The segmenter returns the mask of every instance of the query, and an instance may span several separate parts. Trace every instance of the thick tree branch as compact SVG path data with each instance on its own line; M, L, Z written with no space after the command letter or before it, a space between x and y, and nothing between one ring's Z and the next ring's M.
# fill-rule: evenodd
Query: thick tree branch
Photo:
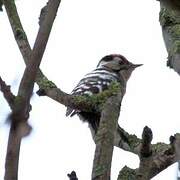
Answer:
M180 76L180 1L178 0L159 0L161 9L159 18L162 28L163 36L166 47L168 54L168 60L167 65L171 68L173 68ZM180 160L179 163L179 167L180 167ZM179 172L180 172L180 168L179 168ZM178 179L180 179L179 176Z
M122 99L122 95L123 94L119 93L117 94L119 95L110 97L104 105L103 108L101 115L100 123L98 131L95 139L96 145L95 155L94 159L92 175L92 180L109 180L110 178L110 174L111 166L112 156L114 145L115 132L116 132L118 124L118 119L119 115L120 105Z
M48 40L52 25L54 21L60 2L61 1L55 0L49 0L47 7L48 11L42 24L39 29L39 30L34 46L33 50L30 55L29 52L23 51L25 54L28 61L27 65L22 78L18 92L18 101L15 101L15 107L12 112L12 119L9 137L8 144L5 169L6 167L5 176L5 180L16 180L17 178L20 147L22 137L21 130L26 127L26 122L29 116L30 98L33 90L35 78L45 49ZM5 1L5 6L13 9L17 14L14 2L13 0L11 1ZM15 33L15 38L19 39L23 38L21 29L20 31L16 29ZM11 11L7 11L9 16L13 19L13 15ZM26 47L28 47L27 40L26 41ZM22 24L17 24L20 26ZM18 16L15 17L18 18ZM22 41L17 41L20 42Z
M168 54L168 60L167 65L171 68L173 68L179 75L180 73L180 38L179 40L180 34L180 1L178 0L160 0L160 6L161 8L159 20L162 27L163 36L166 47Z

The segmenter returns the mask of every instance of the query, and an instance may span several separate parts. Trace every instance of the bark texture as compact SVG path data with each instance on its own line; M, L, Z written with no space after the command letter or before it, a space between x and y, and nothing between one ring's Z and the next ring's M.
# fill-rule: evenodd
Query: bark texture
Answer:
M92 176L92 180L110 180L112 155L113 155L114 141L117 129L118 123L118 119L119 115L120 105L122 98L122 96L120 92L117 96L110 97L104 105L103 108L101 115L100 125L95 139L96 145L95 155L94 158Z
M31 50L24 31L23 30L16 8L14 0L4 0L3 2L5 6L14 35L20 49L25 60L27 61L25 70L21 80L20 85L18 90L18 94L13 102L13 106L9 101L7 101L12 109L11 118L11 125L9 135L7 151L5 169L5 180L18 180L18 169L20 149L22 137L28 134L28 130L29 130L27 122L29 117L30 105L30 100L33 90L37 72L48 40L52 25L54 21L56 14L58 8L61 0L49 0L47 7L48 11L41 25L32 51ZM3 84L1 82L1 87Z
M180 134L174 134L176 135L170 137L170 144L161 143L151 144L151 140L152 134L151 130L147 127L145 127L142 136L141 144L139 147L139 154L138 152L140 162L138 168L136 169L132 169L126 166L120 171L118 178L118 180L148 180L152 178L165 169L169 166L176 162L180 159L179 152Z
M162 31L164 40L168 54L168 60L167 65L171 68L173 68L179 75L180 73L180 1L178 0L160 0L160 8L161 8L159 17L160 23L162 27Z

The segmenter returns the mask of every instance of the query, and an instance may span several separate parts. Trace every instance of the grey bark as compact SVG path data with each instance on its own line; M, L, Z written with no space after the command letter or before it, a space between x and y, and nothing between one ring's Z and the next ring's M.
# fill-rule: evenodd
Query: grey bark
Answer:
M167 65L171 68L173 68L179 75L180 73L180 1L176 0L160 0L160 8L161 8L160 12L160 16L159 18L162 29L163 36L165 44L168 54L168 58Z

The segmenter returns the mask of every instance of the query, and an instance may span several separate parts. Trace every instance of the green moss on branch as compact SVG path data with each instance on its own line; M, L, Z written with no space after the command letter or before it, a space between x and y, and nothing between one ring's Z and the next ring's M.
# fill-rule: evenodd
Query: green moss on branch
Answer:
M159 153L160 153L164 152L170 148L171 148L171 146L167 144L159 142L160 143L157 143L152 145L152 149L154 154Z
M51 81L48 80L48 79L44 77L39 79L38 78L37 82L39 86L40 89L47 90L53 88L57 88L55 84Z
M131 149L134 150L137 146L138 148L138 146L141 142L139 138L135 135L129 135L128 138L128 143Z
M101 109L103 104L105 103L108 98L115 95L121 90L120 85L118 82L115 82L111 83L108 89L103 91L104 92L101 92L97 94L95 94L91 96L88 95L84 96L74 96L75 100L77 103L86 102L90 104L96 108L99 109Z
M137 180L136 177L136 170L130 168L126 166L124 167L123 168L120 172L118 178L118 180Z
M168 59L167 66L174 69L179 75L180 73L180 58L179 60L180 54L180 7L174 4L174 1L161 1L160 4L161 8L159 16L159 20L162 27L163 36L166 47L168 54Z
M169 29L168 32L171 34L173 39L175 39L180 38L180 24L174 24L176 25L172 26L173 27Z
M19 28L16 28L15 32L16 30L15 34L15 38L21 40L26 40L27 38L25 32L24 33L23 29Z
M168 8L162 7L164 8L161 8L159 16L159 19L161 26L165 27L166 26L170 26L180 23L180 17L176 15L175 11L167 9Z

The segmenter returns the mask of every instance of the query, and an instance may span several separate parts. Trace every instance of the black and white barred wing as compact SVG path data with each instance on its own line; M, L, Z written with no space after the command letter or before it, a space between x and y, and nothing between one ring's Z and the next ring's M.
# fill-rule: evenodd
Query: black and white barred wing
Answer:
M73 90L71 94L74 95L87 95L91 96L91 95L99 93L107 89L111 83L111 82L115 81L119 81L119 79L116 73L114 73L104 68L98 68L96 69L90 73L89 73L86 75L84 77ZM72 116L77 113L80 111L78 111L67 107L66 116Z

